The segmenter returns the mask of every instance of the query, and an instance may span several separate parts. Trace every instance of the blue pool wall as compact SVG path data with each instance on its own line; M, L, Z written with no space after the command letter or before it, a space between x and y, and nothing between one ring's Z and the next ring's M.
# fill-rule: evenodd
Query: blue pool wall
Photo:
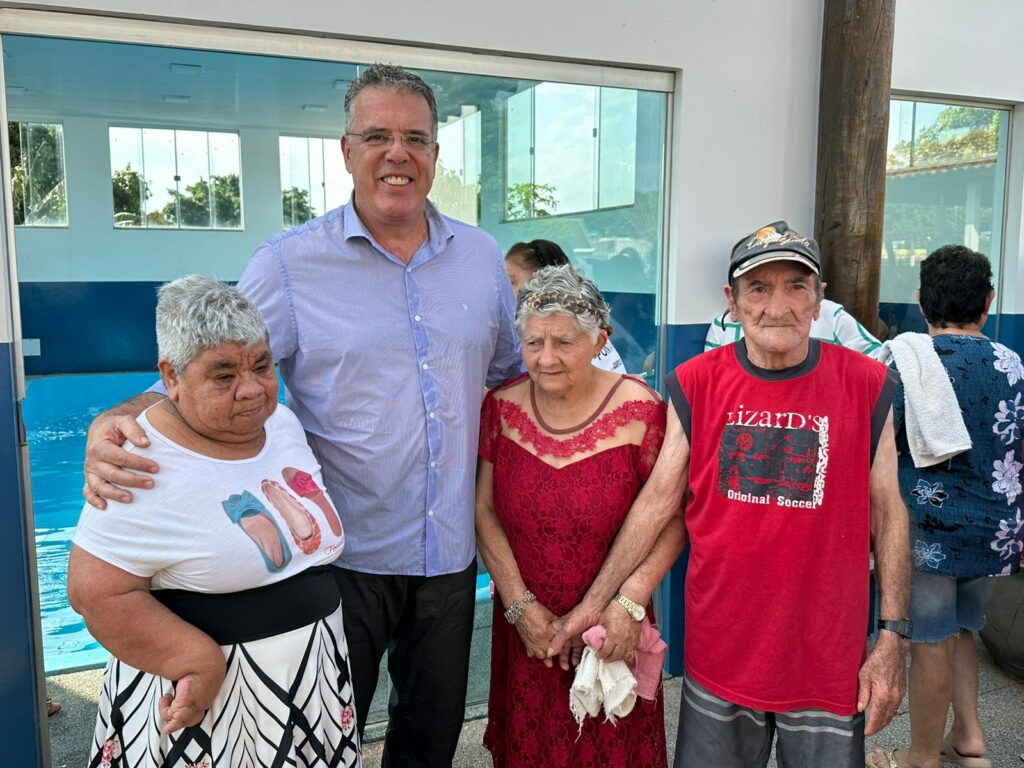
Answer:
M26 375L37 375L154 370L157 357L154 321L156 293L162 282L20 282L22 338L39 340L41 355L25 357ZM609 291L604 294L612 309L613 340L629 371L641 372L646 356L657 347L656 307L654 294Z

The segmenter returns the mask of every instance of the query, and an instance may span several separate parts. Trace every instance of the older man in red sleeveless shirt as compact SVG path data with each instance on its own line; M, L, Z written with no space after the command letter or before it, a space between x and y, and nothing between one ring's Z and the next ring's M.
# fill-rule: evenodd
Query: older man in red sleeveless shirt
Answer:
M744 339L685 362L666 378L672 404L665 443L651 477L629 513L607 562L582 604L564 619L564 636L591 625L689 490L684 515L691 548L686 585L685 675L675 765L681 767L759 768L766 765L776 735L779 766L858 767L864 765L864 737L882 729L894 715L904 692L904 662L910 630L908 619L909 563L908 519L898 488L891 406L897 375L863 355L810 338L810 326L819 313L822 292L819 246L780 220L744 238L733 248L725 293L733 320L743 324ZM869 552L874 553L880 590L881 631L873 651L867 655L863 624L869 609Z

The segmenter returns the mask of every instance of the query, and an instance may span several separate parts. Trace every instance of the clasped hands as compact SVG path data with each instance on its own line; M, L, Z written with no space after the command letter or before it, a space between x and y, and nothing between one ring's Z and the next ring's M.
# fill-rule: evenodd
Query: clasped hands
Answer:
M579 664L584 646L582 635L585 631L598 624L605 628L607 635L602 647L597 653L599 658L608 662L623 660L632 661L640 636L641 624L632 620L622 607L612 600L599 612L585 608L582 604L563 616L557 617L540 602L530 603L515 626L523 642L529 657L538 659L548 667L553 667L556 660L561 669L566 671Z

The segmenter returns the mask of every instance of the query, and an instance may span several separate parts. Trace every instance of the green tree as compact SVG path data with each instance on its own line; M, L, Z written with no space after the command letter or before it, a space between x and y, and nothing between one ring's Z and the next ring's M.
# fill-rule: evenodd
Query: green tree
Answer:
M174 189L167 190L172 199L161 211L169 224L190 227L238 228L241 223L241 200L238 174L211 175L209 182L203 178L186 187L183 194Z
M548 216L553 215L557 208L556 189L553 185L526 182L508 186L506 193L506 214L508 219L523 219Z
M115 226L141 226L143 217L143 202L151 196L148 183L139 172L132 168L130 162L122 169L114 171L112 175L112 186Z
M940 112L933 123L922 130L914 141L904 140L895 145L887 158L887 168L889 172L911 167L958 165L973 162L995 160L998 150L998 139L1001 113L996 110L958 106L948 106Z
M284 225L286 229L296 226L315 217L317 213L309 202L309 191L293 186L282 190L282 208Z
M67 224L67 206L64 173L62 130L60 125L8 122L8 134L12 171L12 200L16 224Z

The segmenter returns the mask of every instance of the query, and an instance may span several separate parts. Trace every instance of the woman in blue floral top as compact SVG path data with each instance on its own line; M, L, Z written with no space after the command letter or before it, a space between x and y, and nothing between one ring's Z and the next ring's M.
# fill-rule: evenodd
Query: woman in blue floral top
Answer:
M872 755L873 765L890 768L938 766L940 761L972 768L990 766L977 709L977 666L974 633L982 627L994 576L1011 574L1020 568L1024 522L1024 495L1021 484L1024 419L1024 367L1018 354L981 333L994 295L989 259L963 246L944 246L921 263L919 299L935 352L949 375L972 447L936 465L915 468L908 446L904 384L899 387L894 402L900 484L912 521L911 539L914 570L911 586L911 617L913 624L910 679L911 749ZM950 704L955 712L951 731L943 734ZM902 378L915 373L901 371Z

